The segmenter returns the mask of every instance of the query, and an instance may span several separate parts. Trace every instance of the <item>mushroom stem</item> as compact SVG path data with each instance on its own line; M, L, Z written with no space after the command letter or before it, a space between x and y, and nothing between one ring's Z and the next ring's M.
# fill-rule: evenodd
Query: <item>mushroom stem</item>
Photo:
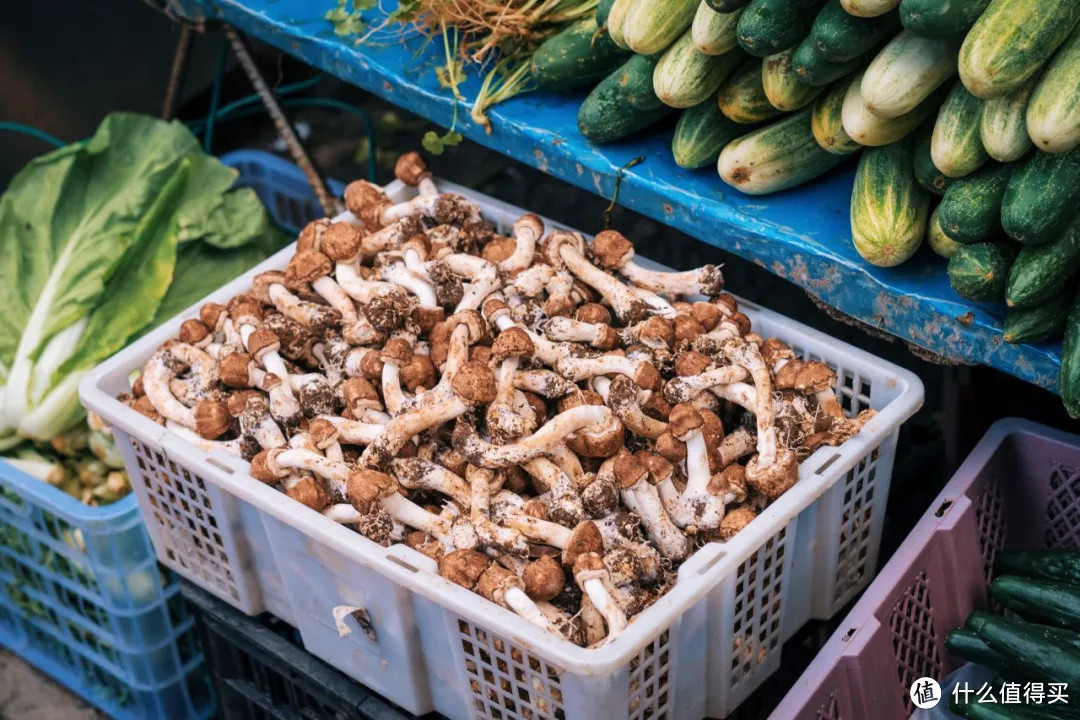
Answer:
M401 486L411 490L426 490L440 493L452 499L463 509L469 509L473 501L473 491L464 479L434 462L418 458L399 458L392 461L391 466L394 474Z
M165 426L186 441L207 452L212 452L216 450L221 450L239 456L241 455L240 438L226 441L205 439L185 426L170 420L166 420Z
M346 444L369 445L375 441L386 429L385 425L367 423L336 416L323 415L318 417L331 423L338 432L339 441Z
M526 538L514 529L499 526L492 522L490 515L490 500L493 475L492 470L469 466L466 473L471 504L470 509L470 520L482 544L495 548L503 552L518 556L524 556L528 554L529 547Z
M640 406L638 396L641 391L631 379L619 373L612 379L602 376L592 377L591 384L628 429L637 434L655 440L666 431L668 424L645 415Z
M711 369L696 375L674 378L668 381L664 388L664 394L667 400L673 404L689 402L701 393L718 385L728 385L741 382L749 377L749 372L739 364Z
M607 407L596 405L582 405L567 410L557 415L529 436L506 445L494 445L481 439L473 426L459 421L454 429L453 446L473 464L493 469L523 464L546 453L548 448L575 432L595 425L607 425L616 420L614 414Z
M453 273L470 278L470 282L466 287L463 297L455 308L455 313L464 310L473 310L478 309L486 298L501 287L498 268L493 264L476 256L456 253L447 255L441 259Z
M564 264L572 273L586 284L598 291L624 323L631 323L643 319L648 313L647 305L628 287L613 276L597 268L589 262L583 253L584 240L578 235L562 232L553 232L547 238L548 248L546 253L553 264Z
M740 339L733 339L722 344L721 349L733 362L745 368L754 380L755 390L755 414L758 430L758 453L762 465L772 465L776 455L777 445L772 390L772 379L768 369L757 347Z
M275 375L281 378L287 378L289 373L284 361L276 349L268 350L264 348L260 362L267 372ZM240 328L240 335L245 348L250 351L251 343L251 339L257 328L253 325L244 323ZM291 387L286 386L289 393L291 394Z
M549 513L554 521L567 526L576 525L585 516L581 497L570 477L557 465L547 458L536 458L523 464L523 468L531 475L539 480L549 489L551 497Z
M401 260L384 264L379 270L379 276L381 280L406 289L411 293L416 296L421 306L428 307L438 307L435 290L428 281L409 271Z
M610 642L624 631L628 622L626 614L615 600L610 591L610 576L597 553L586 553L579 558L574 568L574 579L602 616L607 626L607 635L604 642Z

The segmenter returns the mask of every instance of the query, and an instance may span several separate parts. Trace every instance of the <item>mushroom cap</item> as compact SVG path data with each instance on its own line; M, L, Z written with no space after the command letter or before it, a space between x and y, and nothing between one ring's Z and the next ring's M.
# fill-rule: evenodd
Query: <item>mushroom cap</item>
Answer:
M428 307L417 305L412 308L410 316L422 333L427 332L436 324L445 320L445 310L441 307Z
M709 493L718 497L722 497L730 493L734 496L733 502L742 502L746 500L747 492L746 472L745 468L737 463L732 463L711 477L707 488Z
M507 591L512 588L524 588L523 582L516 574L495 563L491 563L477 581L476 592L486 598L499 604L503 604L504 596Z
M497 386L493 371L484 363L471 360L462 365L451 382L451 387L456 394L468 402L473 403L490 403L495 399L497 392Z
M481 257L489 262L496 263L504 261L513 255L517 244L514 238L499 235L495 235L484 245L481 251Z
M253 478L265 483L275 483L278 479L271 469L269 455L271 450L268 449L260 451L251 461L250 474Z
M411 392L416 392L419 388L430 389L436 384L436 370L430 358L426 355L420 355L414 354L407 365L400 368L399 374L402 384Z
M610 549L603 557L603 563L609 574L611 583L617 587L640 581L642 569L637 557L631 549L625 546Z
M273 373L267 373L263 376L262 389L268 392L281 385L283 380L277 375Z
M201 322L209 328L215 331L218 329L218 322L222 319L223 315L227 316L228 312L225 306L214 302L208 302L201 307L199 315Z
M400 366L408 364L412 360L413 354L412 344L407 340L403 338L391 338L386 343L380 352L380 359L385 363L391 363Z
M308 328L278 312L267 313L263 321L263 327L275 333L278 337L280 344L279 353L291 359L298 360L307 360L310 356L310 350L317 340L315 334Z
M634 256L634 249L632 244L624 235L614 230L603 230L595 236L592 245L592 251L598 262L602 267L610 269L617 269L622 267L632 260Z
M469 360L479 362L488 365L490 362L492 355L492 351L491 346L483 345L474 345L469 348L468 357Z
M696 376L708 370L713 363L712 359L702 353L695 351L686 351L678 354L675 359L674 368L676 375L683 377Z
M794 452L784 447L778 447L774 463L770 466L762 467L760 463L760 455L754 455L746 465L746 481L748 485L770 502L775 500L794 485L798 478L798 463Z
M219 377L226 386L232 388L247 388L251 386L249 368L253 357L247 353L233 353L222 358L219 363Z
M574 319L583 322L594 324L611 325L613 318L610 310L606 307L598 303L585 303L574 310Z
M412 151L403 154L399 156L396 162L394 171L395 177L407 185L415 187L425 175L430 175L425 163L421 156L418 152Z
M342 395L346 405L354 410L371 408L379 410L382 406L380 396L370 381L362 377L352 377L345 381L341 387Z
M367 469L361 469L350 473L347 483L347 499L358 511L365 514L371 511L379 500L389 497L398 491L398 484L391 476L375 470Z
M541 218L537 215L533 213L524 213L518 220L514 222L513 227L515 234L525 232L529 232L536 238L540 238L544 230L544 224Z
M683 342L690 341L706 332L706 328L690 314L680 314L675 317L673 322L674 328L674 337L677 342Z
M240 324L249 323L258 323L262 318L263 314L258 300L252 297L241 295L233 298L228 305L228 311L230 316L236 320L238 331Z
M510 309L506 302L501 299L494 297L490 297L482 303L482 315L490 322L494 323L499 316L504 313L509 313Z
M587 573L591 574L599 571L606 571L602 558L597 552L586 552L577 556L573 565L573 571L575 578L583 574Z
M701 408L700 413L703 421L702 432L708 448L712 451L725 437L725 433L722 422L717 414L709 410Z
M486 344L490 337L488 327L481 314L474 310L464 310L453 313L446 321L449 333L447 340L458 326L463 324L469 328L467 344Z
M723 316L721 309L717 305L707 302L697 301L691 306L690 313L693 318L703 327L705 331L710 331L718 325Z
M645 361L640 361L637 366L635 373L634 379L638 386L646 390L659 390L664 380L660 373L652 363Z
M565 585L566 578L562 568L559 563L550 556L545 555L527 564L522 571L522 578L526 594L535 601L550 601L561 593Z
M333 263L329 257L321 252L309 250L296 253L290 261L285 272L285 279L288 286L293 287L300 287L309 285L320 278L331 274L333 270Z
M358 226L348 222L337 222L329 225L322 238L321 247L316 248L332 261L338 263L352 262L359 254L364 236L364 230Z
M794 383L794 389L805 394L814 394L834 387L837 377L836 373L824 362L807 362L796 376Z
M681 462L685 459L687 454L685 444L668 431L658 437L654 446L654 450L663 457L673 463L677 463Z
M214 400L203 399L197 402L194 409L195 421L195 430L204 439L213 440L227 433L231 429L233 419L225 402Z
M557 404L557 409L559 413L564 412L573 408L585 405L605 405L603 397L594 391L586 389L580 389L575 386L573 390L560 398Z
M642 405L642 408L647 411L652 416L660 419L666 421L670 414L671 406L661 392L652 392Z
M649 474L649 481L655 485L659 484L670 478L674 472L674 464L658 453L642 450L635 453L635 457L644 465Z
M253 331L249 336L247 349L250 354L256 361L261 363L263 359L268 353L277 352L280 348L280 341L276 334L264 328L260 327Z
M549 506L545 501L538 498L529 498L521 507L521 512L525 515L543 520L549 520Z
M314 510L321 512L329 504L329 499L325 489L322 484L312 476L306 474L296 483L285 491L287 496Z
M740 335L745 335L751 331L751 321L746 315L741 312L736 312L730 316L729 321L735 325Z
M757 513L753 509L748 506L739 506L731 509L727 511L719 526L716 535L723 540L727 540L733 537L753 521L757 517Z
M372 224L368 221L378 219L377 215L371 212L373 207L380 208L390 204L389 200L380 188L372 183L362 180L357 180L347 185L344 192L345 207L369 227L380 227L381 223Z
M736 298L729 293L721 293L712 300L713 303L719 307L726 317L738 311L738 303Z
M239 417L246 407L249 400L253 397L257 397L262 399L262 395L257 390L251 389L241 389L229 395L226 402L228 410L233 417Z
M567 438L567 444L575 453L584 458L606 458L612 456L623 447L625 439L625 430L621 421L612 413L608 421L600 425L595 425L578 431L571 436Z
M156 422L162 418L155 407L148 397L144 395L137 398L132 405L132 409L144 416Z
M384 332L390 332L400 327L408 316L411 307L409 299L404 292L391 291L380 294L370 299L367 305L360 307L365 316L377 330Z
M700 411L692 403L680 403L673 407L668 420L668 431L678 440L686 442L694 431L699 430L704 426L704 420Z
M595 518L601 518L606 516L618 509L619 499L618 486L609 479L596 479L592 480L581 492L583 507L589 516Z
M658 315L654 315L643 321L639 328L638 335L640 342L650 347L671 347L676 337L676 327L671 321Z
M773 385L776 390L790 390L795 388L796 379L806 364L801 359L793 358L785 362L783 366L773 374Z
M543 256L553 268L561 270L565 264L561 256L562 248L566 246L573 248L584 257L585 251L585 242L583 237L577 233L557 230L550 233L543 242L541 250Z
M318 449L324 450L338 440L338 430L331 421L323 418L316 418L309 423L307 432L311 440Z
M790 360L795 358L795 354L791 347L777 338L774 337L763 340L759 347L760 353L767 366L771 371L778 362L782 360Z
M297 251L314 250L321 251L327 229L331 226L331 221L327 218L320 218L307 223L298 236L296 245Z
M188 319L183 322L180 328L177 336L180 342L194 345L202 341L211 333L205 324L199 320L195 319Z
M403 252L407 250L411 250L419 254L422 259L426 259L431 251L431 244L426 234L419 232L411 235L406 241L401 244L400 249Z
M562 552L562 563L571 568L580 554L598 552L603 550L603 538L596 524L590 520L584 520L576 525Z
M429 557L440 564L445 556L445 549L440 541L420 531L415 531L407 534L404 539L404 543L409 547Z
M527 332L518 326L511 326L499 334L492 345L492 359L497 362L512 357L531 357L534 352L534 344Z
M269 287L276 284L287 285L285 273L278 271L265 271L255 276L252 281L252 293L255 298L261 302L267 304L271 303L269 292Z
M484 554L471 549L459 549L446 554L439 563L439 572L441 576L467 589L471 590L475 588L480 578L491 564L491 560Z
M352 352L357 352L362 353L360 357L359 368L361 376L369 380L380 380L382 375L383 363L380 351L372 349L357 348Z
M642 463L640 459L630 454L626 454L616 458L614 465L614 474L619 486L623 489L629 489L634 487L640 482L646 480L648 473L646 466Z

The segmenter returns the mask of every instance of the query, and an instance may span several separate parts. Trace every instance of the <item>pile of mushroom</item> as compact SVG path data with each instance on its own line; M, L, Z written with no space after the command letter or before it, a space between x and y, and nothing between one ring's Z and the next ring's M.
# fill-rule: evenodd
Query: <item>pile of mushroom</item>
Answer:
M373 183L354 181L344 193L351 220L317 220L303 229L286 271L258 274L250 290L224 305L208 303L149 359L125 402L203 449L230 451L250 461L252 478L281 488L289 497L382 545L402 542L437 561L441 575L563 638L586 647L608 642L673 584L677 567L702 543L729 540L798 480L798 462L822 444L839 444L858 431L872 412L848 419L833 391L837 376L825 363L803 361L782 341L757 336L713 265L687 272L656 272L635 263L633 245L617 231L603 231L590 244L579 234L556 230L546 233L539 217L527 213L514 223L511 236L500 236L465 197L440 192L417 153L401 156L395 174L419 192L413 199L395 204Z

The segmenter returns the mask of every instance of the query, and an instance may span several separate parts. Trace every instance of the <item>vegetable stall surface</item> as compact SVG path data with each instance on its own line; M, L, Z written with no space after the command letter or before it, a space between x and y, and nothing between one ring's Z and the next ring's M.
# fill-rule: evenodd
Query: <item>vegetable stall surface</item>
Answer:
M420 190L416 198L393 205L377 186L360 181L344 191L352 220L312 222L302 233L287 269L258 274L248 292L224 304L209 303L151 356L124 402L201 448L231 452L251 461L252 477L283 489L288 496L382 544L405 543L437 560L443 576L578 644L592 646L611 640L674 582L673 570L703 542L731 538L795 483L799 460L823 444L839 444L859 431L873 410L847 419L833 390L837 377L825 363L800 361L785 343L755 335L713 265L681 273L652 272L634 261L632 244L616 231L605 231L589 246L578 233L545 231L538 217L526 213L514 223L512 237L497 236L469 200L439 191L416 153L399 159L397 177Z
M210 290L268 256L280 243L280 235L269 223L265 211L251 190L230 190L237 173L201 151L194 136L182 125L128 113L108 115L91 138L35 159L15 177L0 200L0 234L9 248L0 259L0 402L0 446L11 447L26 438L42 442L53 439L78 422L84 413L75 394L78 380L88 369Z

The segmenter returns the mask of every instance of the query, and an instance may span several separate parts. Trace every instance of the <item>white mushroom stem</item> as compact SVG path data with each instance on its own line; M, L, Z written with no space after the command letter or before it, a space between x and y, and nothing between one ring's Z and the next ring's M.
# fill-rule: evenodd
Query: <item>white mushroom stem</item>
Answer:
M235 439L226 441L210 440L203 438L188 428L171 420L166 420L165 426L184 440L207 452L218 450L241 456L240 439Z
M437 538L452 549L455 544L451 538L452 523L447 519L428 511L397 493L379 500L380 505L391 517L408 527L423 531Z
M499 277L498 267L478 256L456 253L447 255L441 259L453 273L470 279L463 296L454 312L477 309L486 298L501 287L502 283Z
M392 461L391 466L394 475L401 486L411 490L425 490L437 492L447 496L464 509L470 509L473 492L466 480L434 462L418 458L399 458Z
M334 461L316 452L308 450L291 448L280 450L272 450L267 457L269 468L274 475L282 478L290 474L288 469L306 470L327 480L336 494L340 496L347 496L347 485L350 469L345 463Z
M406 289L416 296L422 307L436 307L438 304L434 287L426 280L409 271L401 260L384 264L378 271L380 279Z
M707 446L701 428L692 431L685 441L687 450L686 465L687 484L680 498L680 504L691 513L693 523L699 531L708 531L715 530L723 519L725 507L723 499L709 493L708 487L711 476Z
M636 286L658 293L670 295L718 295L723 287L721 267L713 265L705 265L693 270L682 272L674 272L648 269L631 261L618 268L619 272Z
M521 297L536 298L541 296L554 275L554 271L549 264L537 264L518 272L508 284L507 289L516 291Z
M582 405L567 410L557 415L529 436L510 444L498 446L483 441L477 434L475 428L470 428L460 423L455 430L454 439L455 448L473 464L494 469L522 464L545 454L548 448L575 432L595 425L608 425L617 421L611 410L604 406L594 405Z
M327 307L303 300L294 295L286 286L279 283L270 283L267 290L270 300L281 314L305 327L328 325L333 324L334 317L331 310Z
M369 445L377 439L386 429L385 425L368 423L356 420L352 420L336 416L323 415L318 417L333 424L338 434L339 441L346 444Z
M529 547L527 539L520 533L513 529L497 525L491 520L490 511L491 488L494 474L491 470L470 466L467 470L467 476L470 499L470 520L482 544L518 556L528 555Z
M681 530L676 526L668 515L659 497L656 487L650 483L644 473L641 479L634 485L629 488L623 488L620 492L625 504L632 508L641 518L649 537L664 557L671 559L680 559L686 556L689 550L688 540ZM628 496L633 497L628 502Z
M555 362L555 371L574 383L589 379L598 375L615 374L622 374L632 378L636 377L644 361L632 359L621 355L610 354L591 358L564 357Z
M668 318L674 318L679 314L667 299L658 294L644 288L631 286L630 288L636 296L640 298L655 314Z
M564 549L569 542L573 531L568 528L553 522L533 517L517 511L506 508L496 516L502 524L518 532L533 542Z
M517 371L514 377L514 388L521 390L531 392L545 398L551 399L561 397L576 389L576 385L553 371L544 369Z
M402 291L396 285L386 282L366 280L360 276L355 265L343 263L338 263L335 268L335 275L339 284L346 293L362 305L368 303L377 296L389 293L396 293Z
M575 239L568 242L561 242L558 248L559 257L574 274L585 283L597 290L615 311L617 316L625 322L638 320L643 313L643 302L631 289L613 276L593 266L575 245ZM554 242L553 237L549 237L548 242Z
M536 246L543 231L543 225L535 215L528 214L521 217L514 223L513 228L515 243L515 249L511 256L498 264L498 270L505 274L512 274L529 267L532 263Z
M621 374L612 379L602 376L593 377L590 382L593 388L613 410L626 427L636 434L655 440L667 430L667 423L648 416L641 410L639 398L644 394L630 378Z
M575 320L565 317L558 316L548 319L543 326L544 334L553 341L575 342L588 343L594 347L607 350L613 348L617 343L618 336L609 326L600 324L593 324Z
M240 424L242 433L253 437L262 449L271 449L283 447L286 443L286 439L280 428L270 414L267 402L264 398L259 397L256 402L249 400L247 405L239 417Z
M452 395L438 403L408 410L397 416L383 427L383 431L365 450L361 458L361 464L365 467L377 467L392 459L411 438L423 431L451 420L467 412L472 405L456 395Z
M370 260L380 253L389 250L395 250L408 240L415 225L410 221L392 223L371 234L364 236L361 242L360 256L365 259Z
M755 445L754 436L744 428L740 428L725 436L715 452L720 467L724 467L753 452Z
M641 566L641 576L643 580L651 582L659 580L662 576L664 571L660 555L652 545L635 541L625 536L619 528L618 512L603 518L592 520L603 540L605 550L610 550L618 548L627 548L636 556Z
M406 396L401 387L399 365L396 360L390 359L384 357L381 376L381 387L385 406L391 416L400 415L406 400Z
M323 276L315 280L311 285L314 291L327 301L327 303L341 314L343 322L349 324L356 322L358 314L352 300L335 280L328 276Z
M192 373L209 386L217 376L216 365L211 357L203 351L182 343L176 343L167 348L161 349L154 353L145 365L143 373L143 384L147 395L153 405L164 418L194 430L196 424L194 411L178 400L170 389L170 381L176 377L175 367L179 364L185 364L191 369Z
M440 195L420 194L408 200L388 207L383 210L381 221L385 225L415 215L431 216L435 214L437 204L440 199Z
M547 365L553 365L561 358L567 356L570 352L570 345L553 343L545 337L537 333L533 332L523 325L515 322L508 312L501 312L490 320L500 332L516 326L528 334L534 346L533 358Z
M582 590L586 594L597 610L603 617L608 631L604 642L610 642L624 631L627 625L628 621L625 613L609 592L608 574L606 570L586 570L575 573L575 580Z
M754 380L755 392L755 413L758 430L757 442L760 466L769 467L775 462L777 446L772 390L772 378L758 348L742 340L734 339L722 344L722 350L732 361L748 370Z
M272 351L264 350L262 355L261 362L262 366L270 373L276 375L280 378L285 378L289 377L289 373L284 361L277 351ZM240 333L245 349L248 349L251 336L257 328L250 324L243 324L240 329ZM291 384L284 383L290 392L291 394Z
M580 616L585 635L586 646L591 648L601 645L604 641L606 632L603 617L596 608L587 594L582 597Z
M559 442L550 445L546 454L549 459L572 480L575 488L581 487L583 479L584 473L580 460L576 454L563 442Z
M270 388L268 392L270 413L279 423L288 426L294 425L299 419L302 413L302 409L293 394L289 383L283 382L278 382Z
M738 365L732 365L712 369L696 375L672 378L664 387L664 393L667 400L673 404L689 402L701 393L718 385L725 385L745 381L750 375L746 369Z
M572 480L558 465L546 458L536 458L521 465L527 472L541 482L550 492L550 512L553 519L564 525L576 525L585 515L580 495Z

